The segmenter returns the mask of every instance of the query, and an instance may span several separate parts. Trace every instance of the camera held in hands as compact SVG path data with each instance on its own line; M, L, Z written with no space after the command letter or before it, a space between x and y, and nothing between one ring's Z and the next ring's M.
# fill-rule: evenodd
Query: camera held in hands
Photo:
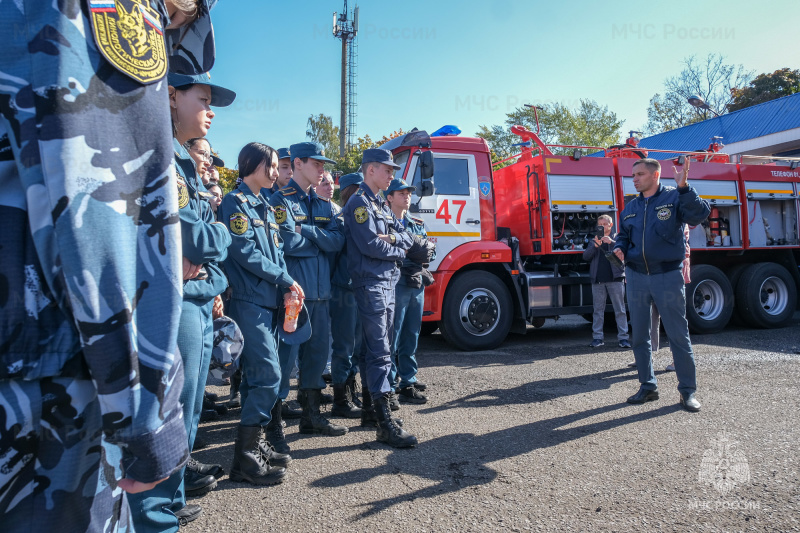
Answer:
M599 239L602 239L605 235L605 230L603 226L599 225L597 226L596 226L594 230L593 235Z

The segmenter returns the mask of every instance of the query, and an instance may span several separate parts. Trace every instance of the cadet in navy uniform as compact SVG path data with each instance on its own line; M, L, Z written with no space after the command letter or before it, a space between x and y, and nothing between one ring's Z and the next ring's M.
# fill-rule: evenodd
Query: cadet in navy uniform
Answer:
M136 2L120 0L100 6L98 2L0 2L0 73L0 228L0 444L0 511L3 531L126 531L132 524L127 495L147 490L180 469L189 456L179 399L183 384L183 366L176 347L181 299L180 242L165 78L168 58L162 33L189 19L173 2ZM194 28L181 51L194 57L195 63L169 60L197 73L212 67L214 55L207 1L201 3L195 24L209 31ZM136 67L144 61L150 69Z
M332 343L331 372L334 401L330 412L334 416L349 418L360 418L362 413L356 393L355 376L357 372L358 354L361 349L361 326L353 292L351 276L347 266L347 243L345 247L334 256L332 270L330 310ZM358 189L363 180L363 175L359 173L352 173L342 176L339 181L341 205L345 205L347 201ZM336 220L344 232L344 223L341 209L337 208Z
M179 214L182 240L183 265L185 269L178 345L184 364L184 385L181 397L190 451L196 435L213 345L213 326L212 309L216 297L227 288L227 280L217 262L224 260L231 240L225 225L217 222L210 204L200 194L206 192L197 175L195 163L183 146L189 139L206 136L209 124L215 115L210 106L224 107L230 105L236 97L234 92L211 83L208 74L186 75L170 73L168 77L170 104L175 137L173 141L176 165ZM186 505L184 480L182 471L146 494L132 498L131 505L134 510L134 523L137 531L163 531L177 526L179 519L194 520L201 511L197 504ZM187 478L195 494L213 489L217 478L225 473L215 466L213 475L195 476L188 473Z
M330 326L328 301L330 297L331 264L328 255L338 251L344 246L344 235L335 220L330 201L316 195L313 188L321 182L324 171L324 163L333 161L325 157L322 144L305 142L289 146L293 161L293 178L288 185L272 195L270 202L275 208L276 221L281 227L281 235L284 240L284 251L289 273L304 289L312 331L311 338L299 346L298 357L300 370L298 398L303 408L299 429L300 433L318 433L331 436L340 436L348 432L346 427L333 425L320 412L322 390L327 386L321 377L327 362ZM293 361L291 345L281 344L279 351L282 375L281 400L288 394L289 375Z
M411 236L396 219L378 193L389 187L395 169L400 167L393 162L390 151L381 149L369 149L363 152L362 169L364 180L358 192L352 196L344 207L343 216L347 241L348 266L352 278L355 297L361 319L366 368L360 368L368 386L364 391L362 420L373 409L378 421L377 440L398 447L416 446L417 439L405 431L392 419L388 396L391 390L389 379L391 367L391 342L394 316L395 286L400 275L396 262L402 261L414 241Z
M277 178L278 153L270 147L260 143L249 143L240 152L238 161L241 183L225 197L220 208L221 220L228 226L232 239L225 265L232 289L229 314L241 328L244 338L244 347L241 358L243 375L241 387L242 405L241 418L237 433L231 479L264 485L282 482L291 456L274 451L272 445L288 451L283 434L278 393L281 375L276 342L277 312L283 301L284 292L291 291L302 297L304 292L288 273L282 251L283 244L273 210L261 194L268 191ZM262 428L271 428L270 434L278 437L265 441L262 437Z
M416 352L422 322L424 301L424 286L422 278L422 266L405 257L401 270L401 275L396 287L395 298L394 335L392 345L392 367L390 378L393 387L399 376L398 397L401 402L423 404L427 402L427 397L419 391L426 390L426 385L418 381L416 377L418 368ZM416 189L397 177L391 183L386 192L386 198L394 215L403 225L408 233L428 239L423 220L409 216L407 211L410 205L411 193ZM430 260L436 258L434 252Z
M273 186L270 188L269 195L288 185L293 176L292 163L289 148L279 148L277 151L279 159L278 176Z

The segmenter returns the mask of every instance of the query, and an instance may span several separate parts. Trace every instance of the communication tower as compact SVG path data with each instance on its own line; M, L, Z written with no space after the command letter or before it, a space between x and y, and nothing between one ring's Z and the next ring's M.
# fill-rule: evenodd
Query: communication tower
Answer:
M340 143L340 156L344 157L347 147L351 146L356 141L357 93L356 89L357 81L357 63L358 51L357 40L359 9L357 4L352 12L348 13L347 0L345 0L342 14L333 13L333 36L342 41L341 78L341 99L339 139Z

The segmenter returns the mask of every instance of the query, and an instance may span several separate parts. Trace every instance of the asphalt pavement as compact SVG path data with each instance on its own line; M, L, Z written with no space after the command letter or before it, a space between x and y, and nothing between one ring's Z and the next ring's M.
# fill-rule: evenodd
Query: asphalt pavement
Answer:
M335 419L351 429L344 437L300 436L296 421L288 421L287 436L293 459L286 482L274 487L255 487L223 478L216 490L191 502L201 504L204 513L182 531L228 532L261 531L289 532L604 531L726 532L731 531L800 531L800 409L800 312L788 327L772 331L730 326L720 334L692 336L698 368L699 414L681 410L675 373L663 371L672 358L667 347L654 354L661 399L640 406L624 403L638 389L637 372L626 365L633 360L631 350L617 350L614 325L606 328L606 347L591 350L591 324L576 316L548 322L540 329L529 328L527 335L512 335L498 350L462 353L448 346L438 332L421 340L418 355L420 380L428 384L428 404L404 405L398 413L421 443L414 449L396 450L375 441L375 431L360 428L358 420ZM198 460L230 467L238 409L215 421L202 424L199 433L209 446L192 454ZM210 387L224 398L227 388Z

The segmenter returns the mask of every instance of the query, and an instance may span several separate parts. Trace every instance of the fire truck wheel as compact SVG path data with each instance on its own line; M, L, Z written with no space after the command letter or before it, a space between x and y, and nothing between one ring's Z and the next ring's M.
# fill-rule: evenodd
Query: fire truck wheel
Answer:
M735 295L737 290L738 284L742 274L751 264L744 263L735 265L725 270L725 272L729 279ZM747 324L741 315L740 307L737 301L731 321L731 323L737 326L744 326Z
M730 321L734 308L734 295L732 286L727 276L719 269L710 265L691 266L691 283L686 286L686 294L687 320L692 332L700 334L713 333L722 330Z
M765 328L775 328L784 326L790 321L796 308L797 298L795 283L790 273L783 267L775 263L764 262L751 265L742 274L737 287L736 296L740 314L745 321L751 326Z
M429 321L427 322L422 322L420 333L421 336L427 336L432 334L439 329L439 321Z
M500 345L509 333L513 317L512 301L508 289L502 281L493 274L483 271L469 271L455 277L448 288L444 299L442 319L439 324L440 330L446 341L461 350L469 351L493 349Z

